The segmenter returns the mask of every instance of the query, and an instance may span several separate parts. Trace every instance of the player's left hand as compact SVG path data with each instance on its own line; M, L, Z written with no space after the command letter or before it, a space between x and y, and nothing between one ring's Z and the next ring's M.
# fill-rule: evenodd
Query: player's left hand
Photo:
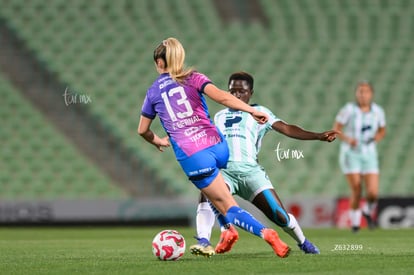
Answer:
M321 141L325 141L330 142L334 141L340 133L339 131L333 130L329 130L331 131L326 131L322 133L321 132L320 139Z

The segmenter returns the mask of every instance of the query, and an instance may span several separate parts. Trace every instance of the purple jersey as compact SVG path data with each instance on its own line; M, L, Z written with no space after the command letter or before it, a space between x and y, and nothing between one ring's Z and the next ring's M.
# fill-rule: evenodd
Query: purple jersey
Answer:
M154 82L147 92L142 108L141 114L146 117L152 119L158 114L162 125L168 134L177 158L179 160L192 155L197 152L216 144L222 141L222 136L211 120L208 112L208 108L202 93L205 86L212 82L204 75L198 72L194 72L185 80L184 84L180 84L173 80L168 73L161 74Z

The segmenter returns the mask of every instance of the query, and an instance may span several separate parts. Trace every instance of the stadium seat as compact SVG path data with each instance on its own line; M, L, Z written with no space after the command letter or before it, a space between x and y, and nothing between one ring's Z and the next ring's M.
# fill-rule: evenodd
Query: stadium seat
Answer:
M109 180L104 177L97 168L85 161L84 156L76 153L76 149L48 124L47 120L22 97L16 89L12 86L0 74L0 96L4 99L1 110L10 115L3 122L2 130L4 134L2 156L1 160L2 174L0 185L0 199L53 199L66 197L66 191L70 191L72 182L77 182L81 185L87 186L93 191L95 187L100 191L96 193L90 192L89 199L103 198L113 193L122 198L123 191L111 184ZM82 191L78 190L77 196L82 196ZM76 175L71 177L68 175Z

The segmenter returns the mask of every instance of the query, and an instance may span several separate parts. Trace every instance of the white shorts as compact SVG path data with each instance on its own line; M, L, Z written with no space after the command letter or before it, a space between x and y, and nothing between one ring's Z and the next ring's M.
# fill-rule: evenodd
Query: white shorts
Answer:
M257 164L253 164L240 162L228 162L227 168L221 170L223 176L226 183L229 187L230 191L233 195L235 194L246 200L251 201L260 193L264 190L269 189L274 189L274 188L270 180L263 167Z
M361 174L379 174L379 163L377 154L376 150L367 152L362 152L358 150L348 149L341 148L340 152L339 161L341 169L344 174L354 174L352 173Z

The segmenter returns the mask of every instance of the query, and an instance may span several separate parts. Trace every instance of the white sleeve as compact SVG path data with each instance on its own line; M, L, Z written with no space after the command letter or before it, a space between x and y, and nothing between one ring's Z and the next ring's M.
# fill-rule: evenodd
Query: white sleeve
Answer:
M269 125L270 129L274 122L281 121L281 119L279 118L271 111L267 108L263 106L256 106L259 108L257 108L258 110L267 114L269 119L268 118L268 122L265 124Z
M379 106L379 110L378 114L379 118L378 119L379 123L379 127L385 127L386 125L386 121L385 114L384 110L380 107Z
M343 107L340 110L336 116L335 121L343 125L348 124L346 123L350 120L349 119L351 112L352 105L348 103Z

